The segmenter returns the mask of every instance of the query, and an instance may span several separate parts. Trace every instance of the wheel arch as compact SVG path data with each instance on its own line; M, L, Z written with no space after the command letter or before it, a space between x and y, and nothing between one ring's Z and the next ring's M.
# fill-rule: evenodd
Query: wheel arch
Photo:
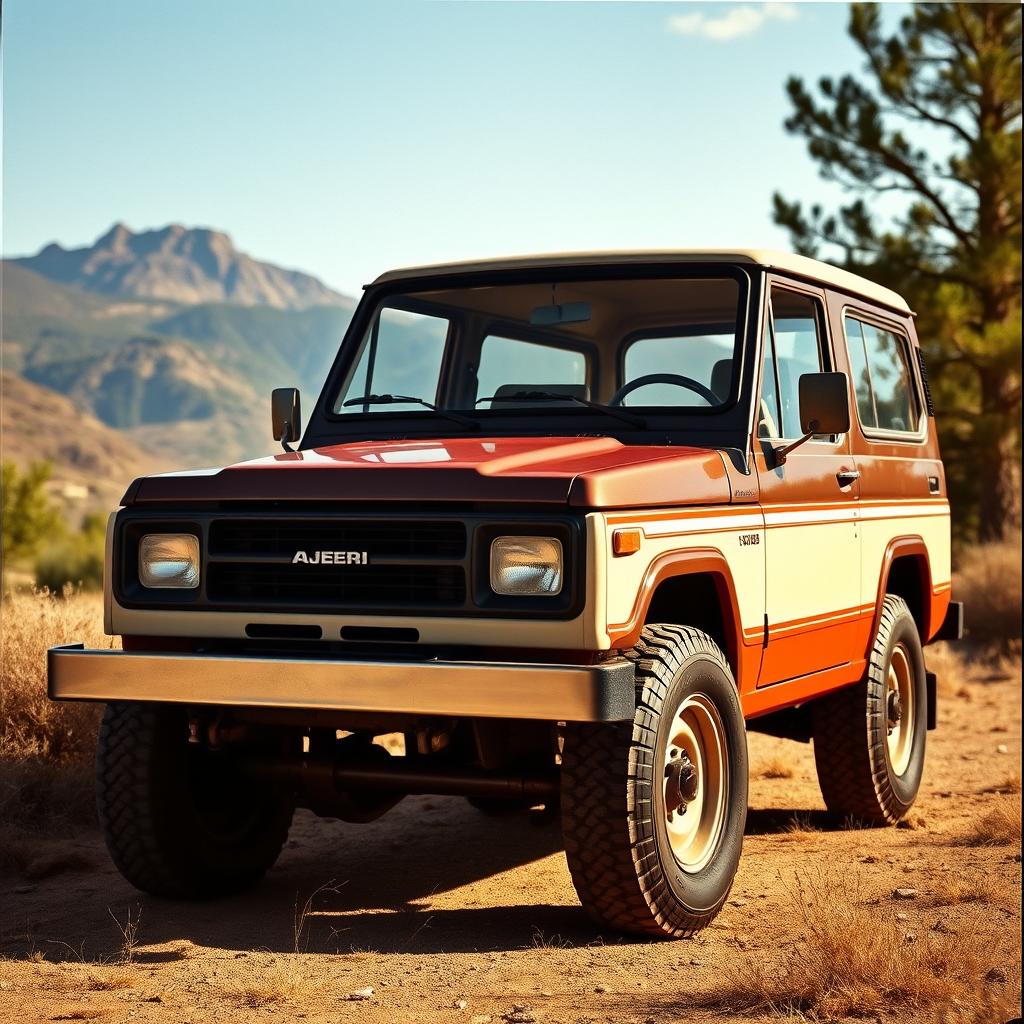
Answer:
M904 598L917 625L922 643L927 643L940 624L933 621L931 566L927 547L921 535L906 535L892 539L887 546L882 561L871 633L869 642L873 641L878 629L884 599L888 593Z
M648 566L628 623L610 629L613 647L628 648L637 642L645 624L660 622L691 626L707 633L722 649L738 684L743 677L744 663L744 647L741 622L734 581L725 556L717 548L699 548L665 553L657 558Z

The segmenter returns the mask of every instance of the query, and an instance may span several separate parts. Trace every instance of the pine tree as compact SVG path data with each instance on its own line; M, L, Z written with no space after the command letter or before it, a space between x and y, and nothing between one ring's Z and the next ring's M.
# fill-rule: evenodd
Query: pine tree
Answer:
M822 79L816 97L795 77L786 84L793 111L785 127L804 140L824 179L838 183L851 194L851 202L832 212L774 195L774 216L801 252L831 258L903 292L919 314L918 329L936 394L942 443L955 509L955 523L987 540L1021 527L1020 423L1021 390L1021 7L1016 4L920 3L887 35L882 29L883 5L853 4L847 29L866 59L866 78Z

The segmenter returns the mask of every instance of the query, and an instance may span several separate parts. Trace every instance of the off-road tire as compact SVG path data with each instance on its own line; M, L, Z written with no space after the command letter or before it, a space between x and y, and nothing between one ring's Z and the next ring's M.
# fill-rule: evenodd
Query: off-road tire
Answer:
M569 723L564 734L561 793L562 823L567 859L575 888L585 909L600 925L622 932L662 938L686 938L708 925L725 903L740 859L746 815L748 778L745 724L733 675L723 653L709 636L697 629L672 625L645 626L639 644L626 655L635 663L636 709L632 721L605 724ZM694 693L709 697L722 720L729 777L723 823L710 863L697 873L685 873L677 863L664 830L665 780L656 776L663 768L662 744L678 708Z
M97 809L106 845L118 870L136 888L158 896L183 899L204 899L237 893L257 883L276 860L288 834L293 809L289 799L271 786L244 781L203 760L218 755L187 743L187 716L177 707L151 704L110 703L105 710L99 734L96 765Z
M903 598L889 594L884 598L877 632L871 651L865 676L861 682L814 701L811 706L814 753L819 785L830 814L870 825L894 824L907 814L914 802L920 785L924 764L927 723L927 691L925 665L920 637L913 617ZM913 675L914 697L916 705L909 762L901 775L894 773L888 747L887 679L893 651L901 644Z

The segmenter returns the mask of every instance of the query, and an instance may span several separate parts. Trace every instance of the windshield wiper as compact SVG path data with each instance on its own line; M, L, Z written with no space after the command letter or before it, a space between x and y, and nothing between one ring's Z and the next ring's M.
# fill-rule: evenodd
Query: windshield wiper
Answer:
M407 396L386 394L370 394L345 401L343 407L398 404L414 404L419 405L437 414L472 430L480 430L479 422L456 413L441 409L434 404L420 398Z
M477 404L484 401L498 402L509 401L543 401L560 400L573 402L581 406L604 413L638 429L647 429L647 422L643 418L636 416L618 408L591 401L572 394L567 394L538 390L530 390L508 394L494 395L477 400Z

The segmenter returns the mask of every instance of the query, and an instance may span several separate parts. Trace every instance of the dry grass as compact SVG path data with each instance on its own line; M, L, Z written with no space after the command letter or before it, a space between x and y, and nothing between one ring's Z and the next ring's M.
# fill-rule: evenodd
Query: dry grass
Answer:
M79 642L95 647L113 647L112 639L102 634L102 598L97 595L69 591L66 596L56 597L44 592L21 592L7 595L0 605L0 758L7 760L33 757L53 764L82 756L92 756L98 718L97 707L81 703L55 704L46 699L46 649L57 644Z
M0 604L0 871L15 871L31 878L42 878L67 870L91 867L91 862L68 837L95 823L91 765L100 710L97 705L51 703L45 695L46 649L53 645L80 641L88 646L109 647L112 640L102 634L102 600L98 595L71 592L59 597L40 592L9 593Z
M997 878L988 873L967 875L959 871L944 876L937 881L934 888L934 906L956 906L973 903L990 904L998 904L1003 902L1009 897L1010 889Z
M1021 804L1019 800L1009 797L1000 799L992 809L975 822L966 837L966 844L972 846L1021 845L1022 833L1022 823Z
M914 1021L945 1011L955 1020L954 1013L976 1007L982 999L1003 998L986 987L986 976L994 969L1002 969L1008 977L1006 989L1019 987L1019 968L1013 979L994 949L982 915L964 921L953 933L932 930L920 935L909 933L896 919L886 901L867 902L860 893L858 880L824 872L798 878L792 894L792 918L803 927L804 937L780 963L768 964L762 953L723 967L724 986L706 1003L717 1010L764 1012L785 1016L809 1015L814 1019L833 1020L907 1013Z
M315 992L317 984L296 962L275 960L265 967L258 967L243 980L229 983L224 990L228 998L242 1006L252 1009L280 1006L307 998Z
M794 774L792 767L786 761L781 758L776 756L768 760L759 766L754 773L754 777L758 779L792 779Z
M1021 640L1022 626L1021 540L1019 536L1001 542L975 545L964 550L954 574L953 590L955 598L965 603L965 625L968 638L977 643L1005 648L1013 642Z
M936 674L936 683L938 696L947 698L960 697L969 699L969 693L962 683L968 671L957 645L941 642L927 646L925 650L925 659L927 668Z
M1021 778L1019 774L1015 773L1011 773L1005 777L1002 781L991 786L987 786L980 790L981 793L993 793L1005 795L1021 794Z
M90 972L86 979L86 987L91 991L111 991L133 989L138 985L138 976L132 971L119 968L110 970L103 970Z
M812 823L808 814L797 813L793 815L783 830L776 835L778 839L791 842L803 842L812 840L820 836L820 830Z

